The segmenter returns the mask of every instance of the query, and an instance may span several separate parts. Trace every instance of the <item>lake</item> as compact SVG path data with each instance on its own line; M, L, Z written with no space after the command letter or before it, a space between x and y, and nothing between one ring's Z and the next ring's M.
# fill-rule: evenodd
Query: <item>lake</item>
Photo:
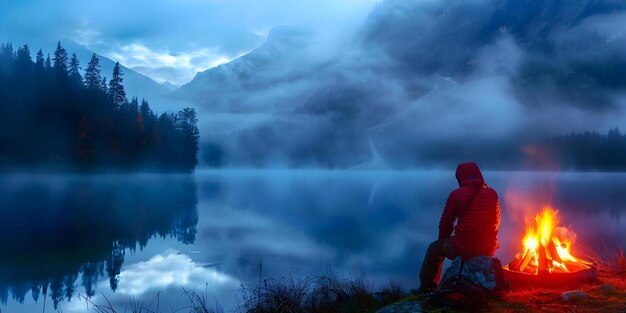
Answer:
M453 171L289 171L234 170L230 171L201 171L193 175L126 174L112 175L10 174L0 175L0 312L94 312L91 303L104 304L108 301L121 311L133 302L170 312L188 305L183 288L201 293L212 303L216 300L227 310L237 304L241 284L257 284L260 276L264 279L298 278L331 273L341 277L362 277L373 286L385 285L390 281L400 282L406 290L418 287L417 276L426 247L437 235L438 220L449 192L457 187ZM485 180L499 193L502 207L499 258L506 263L518 252L525 223L547 204L558 209L562 224L575 230L579 240L604 255L626 245L626 174L578 173L485 172Z

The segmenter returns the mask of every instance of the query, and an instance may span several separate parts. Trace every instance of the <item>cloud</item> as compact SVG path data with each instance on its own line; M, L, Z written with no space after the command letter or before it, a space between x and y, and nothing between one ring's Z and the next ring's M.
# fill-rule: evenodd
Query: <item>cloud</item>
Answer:
M179 91L208 111L227 111L235 113L273 114L272 118L227 136L222 132L204 133L204 140L222 144L222 148L211 150L206 159L217 155L229 165L349 167L372 158L368 142L372 141L391 166L419 166L472 159L491 165L513 164L523 157L522 148L555 135L588 130L604 131L619 124L625 115L626 81L621 74L626 68L626 37L620 25L626 23L626 14L612 12L614 7L574 10L569 6L543 1L532 2L534 7L489 0L475 2L457 1L426 1L394 0L379 4L359 28L336 31L331 28L318 27L309 35L307 45L262 51L243 61L208 73Z
M106 44L100 39L102 35L101 33L92 29L88 25L84 25L79 28L73 31L70 37L71 37L73 41L81 45L86 47Z
M165 288L184 286L189 289L206 287L217 290L221 288L231 288L237 286L238 281L224 273L220 272L213 268L207 268L196 263L187 256L179 253L170 253L166 255L156 255L147 261L136 263L129 266L119 274L119 282L117 292L128 295L140 296L149 291L167 289ZM107 288L108 281L104 281L99 288L103 290Z
M252 161L256 165L275 164L274 159L296 159L295 165L321 164L341 167L370 159L369 140L387 148L379 150L390 159L403 153L410 165L416 163L420 154L432 154L433 160L454 153L505 159L497 151L506 150L508 156L519 153L519 146L571 131L602 130L618 125L625 115L626 81L622 74L626 68L623 5L610 1L588 1L578 9L548 1L535 1L529 6L510 1L409 0L357 1L306 0L289 2L276 0L243 1L159 0L154 2L113 0L106 5L101 1L77 2L62 0L65 10L52 9L52 17L42 19L54 29L159 81L186 82L198 71L235 58L259 46L274 26L296 24L310 26L309 41L288 46L292 35L278 36L278 43L247 59L198 76L197 88L182 98L195 100L202 115L204 141L224 142L222 154L243 164ZM13 8L22 14L29 14L24 5L0 4L0 8ZM485 143L486 149L472 147L471 141ZM0 19L0 26L10 23L24 25L9 17L9 22ZM50 23L60 18L67 23Z
M108 278L101 280L98 285L99 292L89 299L89 303L100 305L107 303L116 308L123 308L129 306L129 299L144 306L145 310L152 310L158 303L163 307L170 307L181 310L189 305L186 301L187 297L182 287L207 299L219 299L220 303L228 307L233 306L234 297L229 297L235 294L240 282L231 276L211 267L195 262L187 255L174 251L169 251L155 255L146 261L134 263L124 267L119 276L119 282L115 292L110 290ZM63 305L63 311L72 312L93 312L94 307L79 298Z
M118 61L126 66L136 70L141 73L150 77L160 83L167 81L176 85L180 85L186 82L198 72L231 61L228 57L214 52L207 48L203 48L177 53L166 50L152 50L145 45L140 43L134 43L113 48L104 54L105 56Z
M135 1L115 0L106 1L102 0L87 1L73 0L46 1L42 0L0 1L0 35L3 40L14 40L33 43L32 40L46 40L50 42L69 39L84 45L100 54L107 55L124 53L123 47L130 48L134 45L140 45L165 58L148 59L163 63L186 64L189 56L191 65L179 70L173 70L169 67L161 67L168 70L152 71L142 66L143 73L156 79L171 81L179 84L190 80L197 70L204 70L214 65L234 58L253 49L262 43L268 30L276 26L293 24L341 29L358 24L367 14L378 0L351 0L347 1L321 0L302 0L298 1L264 0L253 1L243 0L139 0ZM195 56L201 60L192 60ZM123 64L132 68L131 64Z

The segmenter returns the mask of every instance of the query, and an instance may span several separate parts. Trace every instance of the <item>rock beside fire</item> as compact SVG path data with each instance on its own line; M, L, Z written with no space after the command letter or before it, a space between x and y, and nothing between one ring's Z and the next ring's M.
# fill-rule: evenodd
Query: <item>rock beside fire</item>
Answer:
M570 301L587 298L587 294L579 290L573 290L575 291L570 291L562 293L561 295L563 300L566 301Z
M606 293L612 293L616 291L616 287L613 285L609 284L605 284L600 287L601 290Z

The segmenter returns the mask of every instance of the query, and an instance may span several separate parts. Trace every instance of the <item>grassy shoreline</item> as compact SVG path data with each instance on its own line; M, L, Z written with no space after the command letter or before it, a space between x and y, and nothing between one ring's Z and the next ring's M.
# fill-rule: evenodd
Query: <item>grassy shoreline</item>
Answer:
M501 292L490 298L486 304L469 311L456 310L430 303L424 295L411 295L398 284L392 282L379 290L375 290L369 283L362 279L343 279L327 276L310 277L299 279L289 277L278 280L264 279L260 284L242 284L238 296L238 305L230 311L223 309L217 301L210 301L207 295L183 288L188 305L172 312L213 313L281 313L375 313L389 305L407 303L419 303L424 312L506 312L626 312L626 275L614 276L604 274L599 277L596 283L566 288L527 288ZM108 301L104 303L90 303L94 312L105 313L131 312L136 313L171 312L164 310L132 301L124 308L114 308ZM562 292L580 290L586 294L586 298L577 298L567 301L563 299Z
M388 305L411 302L418 303L424 312L463 312L430 303L424 295L410 295L400 284L392 282L378 290L364 278L344 278L330 275L316 275L295 279L292 275L279 279L260 278L259 283L241 284L237 299L237 305L231 312L241 313L374 313ZM621 250L608 259L592 258L593 262L598 270L599 276L595 283L557 288L542 287L522 288L499 292L484 305L472 311L477 312L626 312L626 258ZM226 312L217 302L211 303L207 298L207 294L202 294L191 290L183 289L189 305L175 312L221 313ZM123 310L114 309L107 300L106 305L91 303L97 313L131 312L135 313L162 312L147 309L145 306L132 302ZM577 290L585 293L584 297L564 300L562 293Z

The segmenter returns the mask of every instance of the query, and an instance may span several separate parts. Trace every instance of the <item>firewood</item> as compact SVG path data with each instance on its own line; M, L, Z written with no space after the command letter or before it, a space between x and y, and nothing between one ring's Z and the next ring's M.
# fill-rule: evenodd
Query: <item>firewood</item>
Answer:
M520 265L519 270L520 272L524 272L525 267L526 268L533 257L533 251L529 250L528 249L525 253L523 260Z
M515 255L515 259L509 263L508 268L513 271L519 271L520 266L522 262L522 255L523 254L519 253Z
M522 272L524 273L533 274L537 274L537 270L536 267L531 266L527 266L527 268L526 266Z
M570 272L574 272L582 270L588 268L588 267L583 264L566 260L563 263Z
M549 271L549 270L552 266L552 261L548 258L547 253L547 252L544 246L543 245L539 247L538 252L538 269L540 272L543 271Z
M555 245L553 241L551 240L550 239L546 247L547 248L550 259L559 263L562 263L562 261L559 255Z

